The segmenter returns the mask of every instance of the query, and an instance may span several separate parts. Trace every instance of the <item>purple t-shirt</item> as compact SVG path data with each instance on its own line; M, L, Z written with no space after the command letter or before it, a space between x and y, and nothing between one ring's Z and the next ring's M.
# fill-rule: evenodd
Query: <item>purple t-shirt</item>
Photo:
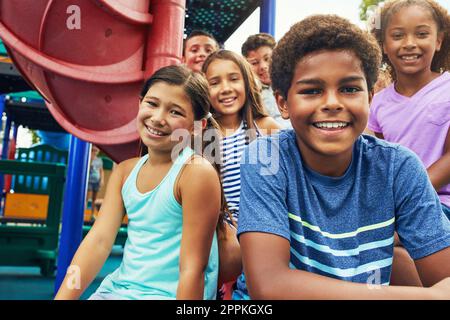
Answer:
M445 72L424 87L411 97L403 96L396 92L393 84L376 94L371 105L368 127L372 131L383 134L385 140L406 146L417 154L427 168L442 157L446 138L450 127L450 72ZM450 183L437 192L441 202L450 207Z

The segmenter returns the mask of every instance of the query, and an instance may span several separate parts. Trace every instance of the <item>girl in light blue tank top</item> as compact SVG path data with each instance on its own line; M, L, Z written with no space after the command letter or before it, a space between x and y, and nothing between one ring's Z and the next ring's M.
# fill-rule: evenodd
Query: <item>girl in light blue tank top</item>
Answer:
M194 153L188 146L175 161L167 174L156 188L148 192L142 193L136 187L138 172L148 159L148 155L141 158L132 171L122 187L122 197L128 213L128 237L125 245L123 261L117 270L105 278L96 292L100 294L113 293L118 296L133 299L173 299L177 288L179 277L179 255L181 242L183 222L183 212L182 207L175 199L173 192L176 180L185 163L190 159ZM210 254L205 272L205 282L204 299L214 299L216 294L218 271L218 256L217 237L214 235Z
M80 277L74 280L73 274L67 274L56 297L62 299L78 298L100 270L110 251L124 214L128 214L128 237L124 249L123 260L118 269L106 277L90 299L215 299L218 285L219 253L217 232L222 230L223 213L226 208L217 168L205 159L197 155L188 145L194 137L195 120L204 128L213 127L215 123L209 112L208 85L203 77L181 66L170 66L158 70L146 83L141 94L141 101L137 118L137 128L143 143L148 149L148 154L138 159L131 159L119 164L110 177L104 201L95 224L80 246L72 262ZM197 138L203 135L195 132Z

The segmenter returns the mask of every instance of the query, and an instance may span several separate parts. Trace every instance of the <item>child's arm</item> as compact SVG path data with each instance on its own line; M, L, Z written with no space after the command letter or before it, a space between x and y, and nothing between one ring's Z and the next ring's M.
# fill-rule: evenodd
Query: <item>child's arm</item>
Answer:
M104 160L100 159L101 166L100 167L100 186L102 186L105 180L105 173L103 169L103 161Z
M183 219L182 236L180 254L180 271L179 282L177 292L177 299L203 299L205 281L205 272L209 259L213 237L217 226L220 209L221 195L219 176L215 170L207 160L196 157L192 164L186 165L179 180L179 196L182 200L183 214Z
M101 207L98 217L90 231L82 242L75 255L71 263L72 266L77 266L80 271L80 285L78 289L70 284L70 279L74 277L67 274L55 298L56 299L78 299L93 280L101 269L109 255L125 212L122 201L121 190L124 174L124 168L130 160L121 164L113 172L109 180L104 200Z
M445 279L432 288L399 287L368 284L361 284L334 279L308 272L289 268L290 254L290 244L287 239L270 233L247 232L240 235L240 240L243 256L244 272L246 276L248 288L252 299L450 299L450 279Z
M450 247L447 248L430 255L421 259L415 260L415 264L420 276L421 280L425 287L431 286L442 280L446 278L450 278Z
M219 258L220 265L219 266L219 287L224 283L236 280L242 271L242 259L239 242L238 242L236 233L236 229L228 224L227 222L223 222L225 226L223 233L221 230L218 234Z
M444 186L450 183L450 129L447 134L446 141L445 141L443 154L441 158L431 165L427 170L430 180L435 190L438 191Z
M269 117L265 117L255 120L256 124L260 130L263 135L270 135L277 132L281 129L281 127L273 118L268 116Z

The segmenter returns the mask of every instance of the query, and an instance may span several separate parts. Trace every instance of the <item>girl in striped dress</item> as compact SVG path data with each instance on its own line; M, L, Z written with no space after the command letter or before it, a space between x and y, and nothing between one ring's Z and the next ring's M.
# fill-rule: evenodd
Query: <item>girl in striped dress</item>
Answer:
M277 131L280 127L274 119L269 117L262 105L259 87L250 65L244 58L233 52L226 50L219 50L208 57L203 66L203 71L209 83L209 90L212 106L212 114L221 127L221 154L222 158L221 169L221 177L226 200L233 217L234 223L238 221L240 192L240 162L243 149L256 137Z

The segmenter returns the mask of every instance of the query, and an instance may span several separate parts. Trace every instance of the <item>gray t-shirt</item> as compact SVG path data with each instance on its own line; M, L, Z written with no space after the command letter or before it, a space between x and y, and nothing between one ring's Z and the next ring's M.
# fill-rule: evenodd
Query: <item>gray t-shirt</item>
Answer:
M263 104L270 117L277 121L278 124L284 129L292 128L292 126L290 120L286 120L282 118L275 99L272 88L269 86L262 84L262 87L261 96Z
M98 158L95 158L91 161L89 175L89 183L99 183L101 179L101 172L100 172L103 166L103 162L102 159L97 157Z

